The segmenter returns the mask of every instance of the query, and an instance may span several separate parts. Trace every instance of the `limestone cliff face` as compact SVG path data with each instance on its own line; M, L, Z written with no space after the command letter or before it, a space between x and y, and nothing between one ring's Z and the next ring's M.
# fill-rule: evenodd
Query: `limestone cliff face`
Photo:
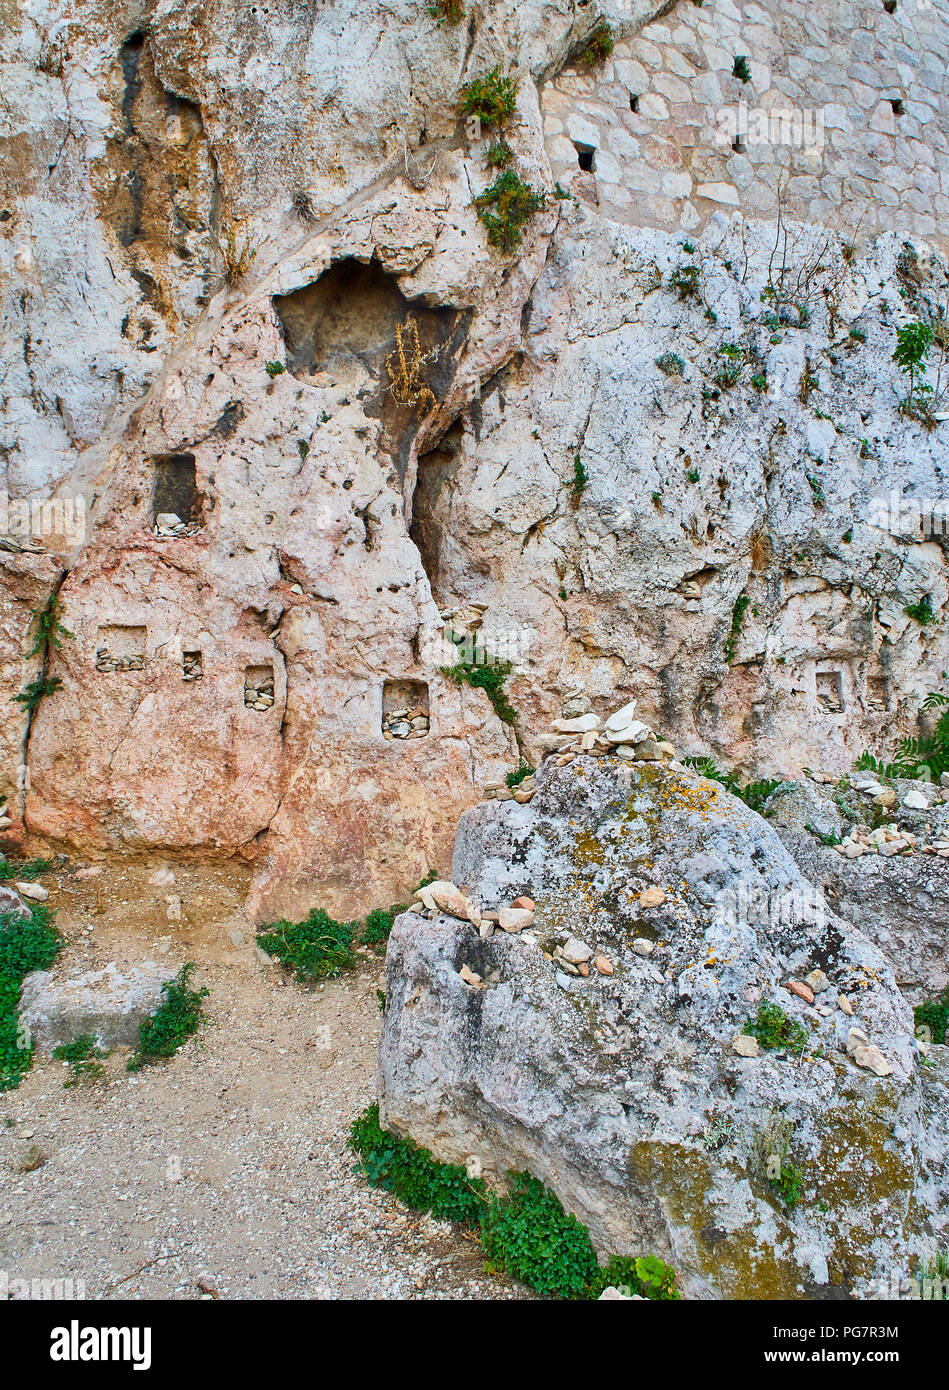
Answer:
M249 909L258 917L300 913L316 901L345 914L398 897L430 867L446 867L458 816L535 745L532 738L577 686L607 707L631 697L688 752L707 752L763 773L819 765L842 770L861 749L914 730L920 702L949 664L945 627L906 614L923 599L941 619L947 603L945 535L892 504L895 495L939 503L945 489L946 424L899 413L906 388L891 360L897 326L917 317L937 321L949 289L939 232L949 171L945 98L928 55L942 40L935 15L895 19L856 3L834 6L834 63L850 29L864 65L889 54L873 103L859 89L827 146L720 148L717 113L739 98L770 109L811 75L838 122L842 85L820 71L807 34L781 23L753 51L751 85L729 75L758 7L635 4L606 14L618 40L612 56L590 69L576 57L602 15L591 3L467 4L460 24L439 23L423 3L236 6L86 3L9 7L1 53L5 98L0 225L5 370L0 395L6 548L0 548L1 783L12 841L30 832L72 845L247 856L256 868ZM498 64L517 81L517 109L504 130L520 178L549 195L511 254L491 248L473 201L497 176L484 157L497 132L473 130L460 116L460 89ZM482 604L481 634L518 663L508 686L520 723L503 725L482 692L446 679L442 612ZM70 637L29 661L31 612L56 591ZM807 184L848 157L864 162L847 192L847 225L834 226L833 183ZM387 740L384 721L401 701L426 712L428 732ZM42 674L61 683L30 715L10 698ZM14 503L40 508L17 529Z

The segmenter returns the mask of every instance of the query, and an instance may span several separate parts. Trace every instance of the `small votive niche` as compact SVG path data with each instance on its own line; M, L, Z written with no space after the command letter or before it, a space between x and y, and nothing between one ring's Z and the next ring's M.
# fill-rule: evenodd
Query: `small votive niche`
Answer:
M891 702L889 682L886 677L869 677L867 681L867 705L870 710L877 713L890 711Z
M147 629L143 626L110 625L98 627L95 662L96 670L102 672L123 672L143 670L145 666Z
M195 518L197 496L195 458L194 454L175 454L156 458L154 464L152 516L154 532L158 536L174 538L193 534L198 528Z
M816 687L816 697L818 710L823 713L841 713L843 709L843 690L842 673L838 671L817 672L815 677Z
M426 682L404 679L386 681L383 686L382 713L382 733L387 740L419 738L428 735L430 726L429 690Z
M273 666L253 666L246 668L244 684L244 705L263 713L274 705L274 693L275 687Z
M182 681L191 682L203 677L203 658L201 650L184 650L182 654Z

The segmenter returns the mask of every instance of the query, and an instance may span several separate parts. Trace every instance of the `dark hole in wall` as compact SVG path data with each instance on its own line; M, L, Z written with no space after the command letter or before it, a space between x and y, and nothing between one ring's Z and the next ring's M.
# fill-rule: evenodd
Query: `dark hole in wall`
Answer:
M888 711L891 707L891 699L889 682L885 676L872 676L867 678L867 703L870 710L878 712Z
M455 548L451 530L451 499L454 491L453 481L459 470L463 427L458 423L447 432L436 448L419 456L416 484L413 499L410 535L418 550L431 586L433 597L439 608L447 606L452 598L448 582L442 583L441 575L443 568L452 573L452 555L447 552Z
M634 112L638 112L639 100L639 96L635 94L630 93L629 98L629 102L630 110Z
M407 300L394 277L376 262L367 264L348 258L332 264L315 282L287 294L274 296L273 304L285 340L288 369L301 380L310 381L316 373L326 374L335 387L355 391L366 415L383 420L383 448L395 459L403 484L410 444L422 420L445 395L465 343L471 311ZM409 375L403 380L396 332L400 330Z
M586 172L594 172L595 148L591 146L578 142L574 142L577 152L578 164L580 169Z
M196 484L195 458L194 454L175 454L156 458L154 462L153 523L162 514L175 514L183 523L188 524L195 520Z

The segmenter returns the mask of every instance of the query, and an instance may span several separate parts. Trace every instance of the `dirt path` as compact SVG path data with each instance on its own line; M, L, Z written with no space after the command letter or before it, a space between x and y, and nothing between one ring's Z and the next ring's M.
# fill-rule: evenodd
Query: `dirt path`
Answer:
M345 1139L351 1119L374 1097L380 959L364 958L357 973L310 992L282 982L280 971L257 960L251 930L238 912L244 889L242 869L174 866L175 885L152 886L153 863L105 867L95 878L79 878L71 867L42 878L69 943L56 968L71 973L150 958L198 964L194 982L208 985L207 1026L169 1062L129 1076L123 1049L108 1058L105 1078L66 1090L64 1064L38 1061L18 1090L0 1095L0 1268L11 1279L81 1279L88 1298L511 1298L524 1293L484 1274L480 1247L445 1224L419 1217L355 1177ZM47 1157L34 1171L19 1171L33 1144ZM182 898L182 922L167 922L169 892Z

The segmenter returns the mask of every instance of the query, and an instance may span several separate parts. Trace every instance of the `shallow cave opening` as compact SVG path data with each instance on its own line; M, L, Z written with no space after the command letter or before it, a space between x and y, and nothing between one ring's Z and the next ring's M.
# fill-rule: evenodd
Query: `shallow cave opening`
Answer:
M884 676L870 676L867 680L867 705L870 710L876 712L885 712L891 710L891 698L889 680Z
M418 458L416 483L412 501L410 536L417 548L436 603L440 608L449 602L451 586L441 581L444 551L450 539L450 498L453 480L459 470L463 428L459 420L445 435L436 447Z
M272 665L248 666L245 671L243 698L245 707L252 708L260 712L265 712L274 706L275 693L274 670Z
M96 644L95 665L96 670L103 673L124 672L144 669L146 660L147 630L144 625L109 624L98 627Z
M397 462L402 483L411 442L421 423L445 397L465 344L472 311L406 299L395 276L373 261L367 264L348 257L333 264L314 282L272 300L283 336L288 370L309 385L317 374L328 376L330 386L354 392L367 416L381 419L384 426L383 447Z

